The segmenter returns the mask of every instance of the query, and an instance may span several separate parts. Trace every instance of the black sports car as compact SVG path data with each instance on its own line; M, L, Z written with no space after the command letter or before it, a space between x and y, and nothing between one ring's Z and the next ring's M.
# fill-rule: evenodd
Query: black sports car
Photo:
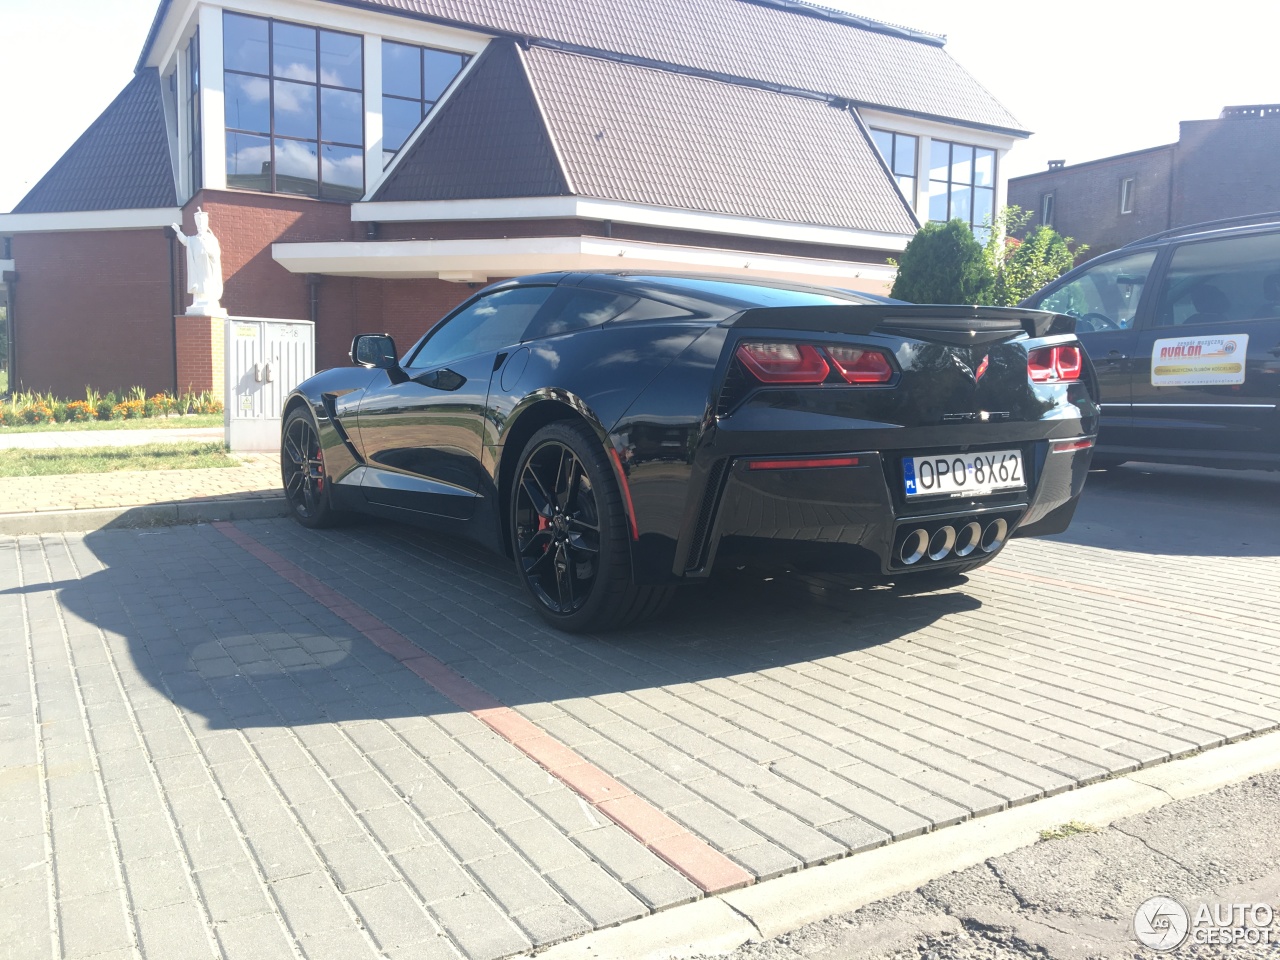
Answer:
M845 291L775 282L689 276L567 273L532 276L491 285L448 315L400 357L389 335L362 335L352 342L353 368L329 369L302 383L286 401L282 434L282 480L295 517L306 526L324 526L344 511L374 514L465 534L513 557L518 575L545 619L566 631L598 630L638 620L661 609L676 585L706 577L717 561L757 558L857 570L891 579L926 571L951 575L991 560L1010 537L1054 533L1067 528L1088 471L1098 420L1095 378L1069 317L1022 309L896 304Z

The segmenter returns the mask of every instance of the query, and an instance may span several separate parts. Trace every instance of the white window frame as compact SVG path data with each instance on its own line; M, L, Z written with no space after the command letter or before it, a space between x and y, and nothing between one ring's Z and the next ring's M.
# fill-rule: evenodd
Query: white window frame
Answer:
M1122 178L1120 185L1120 215L1132 214L1134 207L1134 194L1136 186L1136 177L1129 177L1127 178Z

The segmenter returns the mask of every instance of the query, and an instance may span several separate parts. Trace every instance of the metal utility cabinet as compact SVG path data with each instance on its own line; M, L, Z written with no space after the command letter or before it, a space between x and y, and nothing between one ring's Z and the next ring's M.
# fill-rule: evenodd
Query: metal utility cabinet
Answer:
M229 449L235 451L279 451L282 403L295 386L314 374L315 360L314 324L308 321L230 317L225 322L225 437Z

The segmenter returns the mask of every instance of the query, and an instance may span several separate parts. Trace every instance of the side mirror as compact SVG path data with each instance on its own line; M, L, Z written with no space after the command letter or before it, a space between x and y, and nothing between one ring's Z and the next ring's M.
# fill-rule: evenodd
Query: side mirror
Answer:
M353 339L349 356L353 363L366 367L389 370L398 368L398 356L393 338L387 334L359 334Z

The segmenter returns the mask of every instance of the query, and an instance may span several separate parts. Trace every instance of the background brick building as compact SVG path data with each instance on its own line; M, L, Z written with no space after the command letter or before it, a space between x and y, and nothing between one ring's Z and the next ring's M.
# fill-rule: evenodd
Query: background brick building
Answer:
M1045 223L1089 246L1088 256L1103 253L1153 233L1193 223L1280 210L1280 105L1225 107L1218 119L1182 121L1178 142L1068 166L1056 161L1044 172L1009 179L1008 202L1034 213L1029 227Z

